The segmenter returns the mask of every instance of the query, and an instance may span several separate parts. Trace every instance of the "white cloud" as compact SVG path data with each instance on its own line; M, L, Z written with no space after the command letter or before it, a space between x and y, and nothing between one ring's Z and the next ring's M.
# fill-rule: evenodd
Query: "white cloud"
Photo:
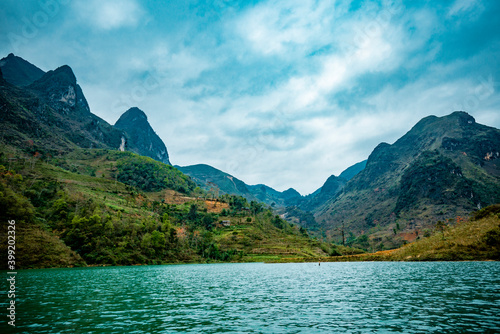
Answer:
M376 1L367 1L357 10L349 10L350 1L276 0L263 1L213 23L205 16L201 22L197 16L177 18L178 22L163 20L155 12L147 13L136 2L129 0L120 3L91 1L73 4L77 18L98 30L99 35L73 40L78 49L68 44L68 38L86 30L69 20L66 29L60 29L60 45L64 45L57 61L80 59L78 78L94 112L113 123L128 106L136 105L146 112L152 125L167 146L173 163L182 165L206 163L230 173L248 183L265 183L279 190L293 187L305 194L319 188L330 174L336 174L353 164L366 158L380 141L392 143L411 128L418 120L430 114L445 115L456 109L465 109L485 124L498 124L499 93L483 88L472 63L485 64L485 55L475 60L465 59L448 66L436 65L447 60L439 59L446 46L441 34L447 29L446 15L429 5L420 4L406 10ZM458 21L477 11L474 2L456 1L451 8ZM154 18L153 25L118 32L119 28L138 26L149 14ZM384 78L374 83L378 75ZM131 37L136 43L128 43Z
M88 24L93 28L104 30L110 30L125 27L135 27L144 15L144 11L138 3L134 0L91 0L87 1L76 1L73 5L76 13L80 19L82 21Z
M465 14L466 15L470 15L477 16L478 12L482 12L484 10L484 6L477 0L456 0L451 7L448 12L448 17L453 17Z
M330 37L331 25L334 21L336 16L335 11L340 10L335 7L335 1L328 0L319 2L310 0L304 0L282 1L273 0L257 5L247 12L238 22L237 29L243 38L247 40L254 51L267 55L278 54L285 56L292 51L300 53L307 52L321 44L327 42Z

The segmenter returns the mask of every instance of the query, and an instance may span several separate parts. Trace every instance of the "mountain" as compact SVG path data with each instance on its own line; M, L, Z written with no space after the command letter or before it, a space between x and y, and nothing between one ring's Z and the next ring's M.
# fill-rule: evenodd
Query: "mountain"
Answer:
M313 211L319 208L331 199L335 197L344 187L347 182L347 180L339 176L331 175L327 180L322 187L315 192L311 195L305 198L307 199L301 203L300 202L299 208L304 211Z
M366 159L349 167L338 176L332 175L327 179L323 186L311 194L303 198L298 204L299 209L303 211L315 211L331 199L337 196L342 190L346 183L364 169L366 165Z
M2 58L0 61L0 68L6 81L16 86L26 86L41 78L45 73L44 71L20 57L13 55L15 54L10 53L7 57Z
M0 100L5 107L0 110L0 126L4 138L17 145L23 145L30 151L54 155L77 148L98 148L127 150L146 156L170 165L166 146L151 127L144 112L137 108L131 108L123 114L114 126L92 113L86 99L73 71L69 66L65 65L46 73L19 57L11 54L0 61L3 79L0 83Z
M215 201L201 198L192 179L168 163L168 155L165 145L152 129L145 114L136 107L124 113L113 127L93 114L71 68L65 65L46 73L24 86L13 85L5 79L0 67L0 217L2 221L15 220L19 254L16 258L16 268L28 268L97 265L178 263L184 262L238 261L242 262L287 259L316 260L331 253L331 247L309 237L305 230L287 223L254 197L243 182L208 166L202 166L210 177L219 174L215 181L232 192L238 191L255 201L232 195L222 196ZM0 253L7 254L7 229L0 231ZM299 195L293 190L283 192L284 199Z
M233 176L208 165L202 164L182 167L175 166L184 173L190 176L205 190L216 189L224 194L229 194L241 196L251 201L259 201L275 207L285 207L296 206L293 211L296 212L298 208L304 211L313 211L335 196L340 192L347 181L361 171L366 166L366 160L348 168L342 172L343 177L337 177L333 175L326 181L324 185L312 194L307 196L303 196L292 187L282 192L276 190L264 184L253 185L249 185Z
M85 115L90 113L90 109L81 88L77 83L76 77L71 68L67 65L63 65L55 70L47 72L39 79L30 84L27 88L38 93L38 96L45 102L58 111L62 113L77 112Z
M252 194L260 201L269 205L278 207L285 206L296 205L302 201L303 197L299 192L292 188L290 188L282 192L280 192L266 185L259 184L257 185L251 185L247 186Z
M464 112L455 112L450 115L442 117L430 116L421 120L407 133L393 144L382 143L377 146L369 157L363 170L347 182L342 192L332 198L323 206L314 211L317 222L327 231L327 235L333 237L334 231L343 226L355 235L366 233L372 234L372 242L386 246L398 238L406 238L409 233L416 234L433 226L438 221L450 221L465 215L484 206L500 202L500 130L476 123L473 117Z
M126 111L118 120L113 127L124 131L127 136L123 138L121 149L126 149L138 154L141 155L150 157L156 160L170 165L169 157L166 146L150 125L144 112L138 108L134 107Z
M109 148L118 149L124 135L123 131L114 128L98 116L92 114L81 89L71 68L65 65L55 70L45 73L42 77L25 87L17 87L3 80L0 90L0 101L4 107L0 112L1 125L4 138L8 138L12 144L23 146L28 150L42 152L52 155L78 147L87 148Z
M262 202L272 206L283 206L294 205L303 197L295 189L291 188L285 191L280 192L268 186L262 184L256 185L247 185L246 183L231 175L206 164L200 164L189 166L175 166L181 171L192 178L199 184L201 188L210 191L214 191L223 194L227 194L241 196L250 201Z
M348 181L361 172L366 166L367 160L364 160L349 167L340 174L339 177Z
M177 166L175 167L185 174L190 176L202 189L209 191L214 191L223 194L230 194L244 197L250 200L257 200L250 191L244 182L220 170L205 164L196 164L198 165L184 166L185 167Z

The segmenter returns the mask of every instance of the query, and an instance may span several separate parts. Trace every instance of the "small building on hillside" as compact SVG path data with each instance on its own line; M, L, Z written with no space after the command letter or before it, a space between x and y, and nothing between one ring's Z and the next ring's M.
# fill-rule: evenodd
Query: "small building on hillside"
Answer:
M230 227L231 225L231 221L229 220L223 220L216 223L216 227L219 228L226 227Z

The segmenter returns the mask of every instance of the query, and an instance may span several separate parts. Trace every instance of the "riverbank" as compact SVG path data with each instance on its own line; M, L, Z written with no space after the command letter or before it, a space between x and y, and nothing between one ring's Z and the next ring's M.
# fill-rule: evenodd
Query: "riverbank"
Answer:
M420 239L415 242L393 250L387 250L369 253L329 257L323 257L304 259L297 258L293 259L289 258L278 261L269 261L273 262L343 262L366 261L500 261L500 217L496 214L492 214L487 216L463 222L454 226L445 226L441 231L429 237Z

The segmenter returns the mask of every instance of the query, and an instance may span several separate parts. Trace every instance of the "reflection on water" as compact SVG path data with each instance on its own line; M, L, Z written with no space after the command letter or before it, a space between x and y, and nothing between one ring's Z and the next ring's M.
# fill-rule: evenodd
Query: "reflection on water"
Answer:
M328 333L392 332L413 333L500 332L500 262L370 263L274 264L225 264L58 269L19 271L17 277L17 332L36 333L163 333L179 332ZM1 325L3 334L6 323L5 315ZM3 311L7 304L2 300ZM7 285L1 285L4 292Z

